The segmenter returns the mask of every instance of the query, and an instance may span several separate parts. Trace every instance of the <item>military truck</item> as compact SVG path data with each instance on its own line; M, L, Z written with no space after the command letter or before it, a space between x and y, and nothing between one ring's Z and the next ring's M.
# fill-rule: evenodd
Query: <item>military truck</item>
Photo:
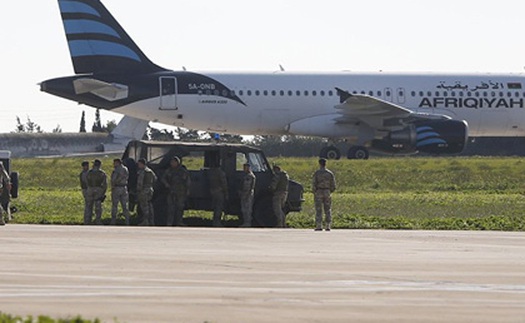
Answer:
M122 158L123 162L130 170L129 190L131 206L135 205L137 173L136 161L143 157L147 160L147 164L156 174L159 179L156 183L154 189L153 203L155 211L155 225L166 225L167 219L167 190L160 182L164 172L169 168L170 160L175 156L179 157L191 175L191 191L185 207L188 210L195 210L212 211L212 204L207 175L211 165L219 165L225 173L228 181L229 199L225 205L225 214L239 217L237 224L242 224L242 218L240 204L239 192L243 171L243 164L249 163L256 177L256 183L253 213L253 226L266 227L274 227L278 223L272 209L272 193L269 188L273 175L272 170L263 152L259 149L245 145L237 144L215 143L160 142L152 141L131 141L127 146ZM303 200L303 189L302 185L290 179L288 197L285 207L285 213L301 211ZM186 224L189 219L185 219Z
M6 150L0 150L0 161L3 163L5 171L10 175L11 183L11 190L6 189L7 186L4 180L2 183L2 187L0 195L0 203L7 214L7 220L11 220L11 214L17 211L16 207L11 206L10 202L11 198L18 198L18 192L19 176L18 172L11 172L11 152Z

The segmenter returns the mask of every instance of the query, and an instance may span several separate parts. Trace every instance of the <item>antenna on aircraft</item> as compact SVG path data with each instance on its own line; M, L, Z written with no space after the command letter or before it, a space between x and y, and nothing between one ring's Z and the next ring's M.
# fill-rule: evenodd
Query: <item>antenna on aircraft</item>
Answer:
M183 71L187 71L186 67L184 66L182 66Z
M281 72L285 72L285 69L284 68L280 63L279 66Z

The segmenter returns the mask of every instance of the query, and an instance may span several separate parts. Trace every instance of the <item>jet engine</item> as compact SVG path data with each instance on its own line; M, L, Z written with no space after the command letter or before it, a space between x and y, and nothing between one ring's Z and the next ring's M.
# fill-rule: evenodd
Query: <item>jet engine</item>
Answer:
M391 132L382 139L377 139L372 142L372 148L376 150L388 153L406 153L423 152L431 154L453 154L460 153L466 145L468 137L468 126L466 121L450 120L427 120L413 123L401 130Z

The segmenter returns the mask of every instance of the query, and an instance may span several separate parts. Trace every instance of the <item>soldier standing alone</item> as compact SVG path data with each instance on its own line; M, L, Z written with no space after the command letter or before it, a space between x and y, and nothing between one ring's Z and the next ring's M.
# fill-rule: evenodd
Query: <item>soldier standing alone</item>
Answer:
M126 225L129 225L130 219L130 213L128 207L129 197L127 188L129 176L129 172L127 167L123 165L121 160L117 158L118 159L114 159L114 169L111 176L111 186L112 190L111 194L112 200L112 216L111 225L115 225L117 220L118 204L120 203L125 217L125 221Z
M213 216L213 226L217 227L222 226L221 219L224 208L225 201L229 200L228 188L226 176L224 172L218 165L214 165L213 167L209 169L208 174L209 183L212 200Z
M243 217L243 227L251 227L252 221L252 216L254 197L254 192L256 180L255 176L251 170L250 164L244 164L243 167L244 174L242 178L241 188L240 192L241 206L241 210Z
M272 203L275 216L277 217L277 227L286 227L286 223L285 214L283 210L288 194L289 177L287 173L278 165L274 165L273 167L274 175L270 187L270 189L273 193Z
M102 203L105 198L106 194L107 186L107 177L105 172L101 168L101 161L97 159L93 162L93 168L88 172L87 177L88 188L87 189L87 202L88 208L87 213L84 219L84 224L91 224L92 220L93 212L93 206L95 209L95 224L99 225L101 224L102 208Z
M3 196L7 196L7 208L9 208L9 202L11 187L11 181L10 177L6 171L4 167L2 162L0 160L0 195ZM1 226L5 225L4 216L4 212L7 212L9 216L9 210L4 210L2 203L0 203L0 226Z
M89 171L89 162L84 160L81 164L82 170L79 175L79 179L81 190L82 188L82 193L84 201L84 224L86 220L86 219L90 217L89 209L88 204L87 192L88 188L87 175Z
M146 166L146 159L139 159L137 164L138 168L137 179L137 196L138 208L140 209L143 220L139 225L143 225L147 226L150 225L154 225L154 211L152 201L153 193L154 191L153 186L157 178L154 172L150 168Z
M190 193L191 178L189 173L181 163L180 158L175 156L170 162L170 167L164 174L162 178L162 183L169 191L167 199L168 208L167 225L183 226L183 216L186 200Z
M326 169L326 159L320 159L319 164L320 168L313 174L313 189L316 213L316 226L315 231L322 231L322 223L323 207L325 214L325 225L326 231L330 231L332 219L331 212L331 194L336 190L335 176L330 170Z

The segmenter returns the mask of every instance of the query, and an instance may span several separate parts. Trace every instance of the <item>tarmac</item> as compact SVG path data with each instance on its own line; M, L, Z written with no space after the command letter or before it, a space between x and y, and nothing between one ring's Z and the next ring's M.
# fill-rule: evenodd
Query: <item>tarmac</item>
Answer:
M57 318L80 315L87 319L99 318L104 322L189 322L403 322L525 322L525 234L495 232L385 231L335 230L328 232L315 232L311 230L276 229L187 228L143 227L6 225L0 228L1 259L0 264L0 311L15 315L45 315Z

